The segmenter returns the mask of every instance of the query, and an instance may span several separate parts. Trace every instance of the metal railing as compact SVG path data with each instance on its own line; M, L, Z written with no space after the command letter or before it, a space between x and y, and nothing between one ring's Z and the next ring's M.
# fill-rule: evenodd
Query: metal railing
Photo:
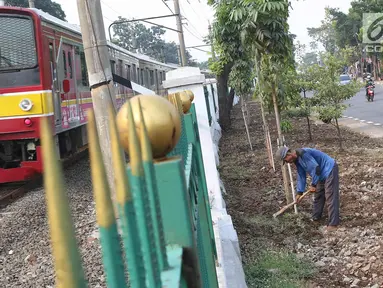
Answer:
M114 112L110 109L110 120L111 141L116 188L116 203L123 235L118 234L116 219L103 161L93 112L89 111L88 134L94 195L96 206L97 223L99 228L104 267L108 287L207 287L211 288L218 287L218 283L215 264L217 256L203 161L195 107L182 92L167 96L167 100L159 96L137 96L126 102L119 112L123 109L128 130L127 139L119 135L117 127L121 127L121 123L116 124ZM45 118L41 125L45 187L52 247L56 273L56 287L87 287L83 271L63 180L61 168L55 156L51 126ZM142 108L141 97L158 97L155 102L160 98L167 103L168 111L162 111L173 115L174 129L172 137L180 132L180 138L175 147L167 156L155 154L156 143L153 139L153 132L159 127L145 125L145 121L150 122L150 115L145 114L149 107ZM129 155L130 163L126 165L122 151L121 144ZM125 261L128 272L124 270ZM177 132L177 126L182 130Z

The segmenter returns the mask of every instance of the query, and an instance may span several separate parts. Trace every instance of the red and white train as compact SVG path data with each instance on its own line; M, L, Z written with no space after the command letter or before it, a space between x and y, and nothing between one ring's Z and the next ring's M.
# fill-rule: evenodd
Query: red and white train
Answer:
M11 7L0 7L0 171L0 183L24 181L42 172L39 123L43 117L48 117L54 127L57 151L60 158L66 158L88 143L85 125L87 121L84 110L92 107L92 100L89 85L80 27L60 20L38 9L27 9ZM144 55L133 53L113 44L108 43L113 73L132 81L133 90L115 83L117 105L121 106L128 97L132 96L135 92L144 93L149 89L161 95L162 85L166 72L177 68L177 65L161 63Z

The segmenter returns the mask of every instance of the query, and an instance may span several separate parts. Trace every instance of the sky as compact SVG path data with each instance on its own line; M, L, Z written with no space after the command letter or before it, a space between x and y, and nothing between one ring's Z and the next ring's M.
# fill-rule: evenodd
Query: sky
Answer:
M345 12L349 9L351 0L293 0L289 18L290 32L297 35L297 40L308 46L311 40L307 33L307 27L318 27L325 16L325 7L329 6ZM120 16L127 18L143 18L171 14L170 10L165 6L164 1L174 12L174 4L172 0L101 0L104 25L107 27ZM214 12L212 8L207 5L207 0L180 0L181 14L186 18L184 28L184 35L186 47L204 45L202 38L208 35L208 24L213 22L214 16ZM79 24L79 20L77 8L77 0L53 0L61 5L67 16L67 21L71 23ZM208 52L201 51L194 49L188 49L196 61L206 61L210 56L210 46L198 48ZM155 20L153 22L176 29L176 19L174 17ZM168 30L165 35L165 40L178 42L178 33Z

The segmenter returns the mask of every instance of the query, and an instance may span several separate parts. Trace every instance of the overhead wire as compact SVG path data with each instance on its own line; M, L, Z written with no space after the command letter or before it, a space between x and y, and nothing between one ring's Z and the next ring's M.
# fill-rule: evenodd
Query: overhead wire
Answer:
M100 0L102 4L103 4L118 15L118 16L122 16L119 14L121 13L117 11L104 1L102 0ZM129 18L131 18L131 15L129 15Z
M193 48L186 48L189 49L194 49L198 50L202 52L208 53L212 53L209 51L208 51L195 47L191 47Z
M173 15L174 13L173 11L166 2L165 0L161 0L163 3L169 10Z
M189 19L185 16L186 14L183 9L181 5L180 8L180 9L183 14L182 15L183 18L187 21L191 28L193 28L193 30L200 36L197 36L190 31L191 30L186 29L186 26L185 29L194 36L198 38L203 41L203 37L199 32L194 26Z

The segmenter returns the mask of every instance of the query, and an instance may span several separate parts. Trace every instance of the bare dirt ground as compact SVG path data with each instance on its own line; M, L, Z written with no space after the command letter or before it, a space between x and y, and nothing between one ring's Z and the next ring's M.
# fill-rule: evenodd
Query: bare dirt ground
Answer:
M272 214L279 210L285 204L281 171L279 163L276 163L276 173L269 167L265 145L259 105L253 101L249 105L252 120L250 126L250 130L254 151L250 151L241 111L239 105L235 106L232 113L232 128L223 135L220 147L220 173L225 185L227 193L225 197L229 212L232 216L238 233L245 270L249 271L262 252L269 249L291 251L300 259L310 260L315 265L315 273L303 282L302 287L383 287L383 224L381 220L383 215L383 141L367 137L342 129L345 152L339 152L336 130L333 126L315 123L312 124L313 142L308 142L306 119L291 119L294 129L285 135L289 147L311 147L320 149L336 159L340 168L341 227L338 231L330 234L323 232L327 216L325 211L323 220L317 224L310 221L312 199L306 199L299 209L299 215L295 215L292 209L279 218L273 219ZM277 138L275 122L271 114L269 120L271 136L275 152ZM260 285L249 283L249 287L263 287ZM294 175L296 167L292 166Z

